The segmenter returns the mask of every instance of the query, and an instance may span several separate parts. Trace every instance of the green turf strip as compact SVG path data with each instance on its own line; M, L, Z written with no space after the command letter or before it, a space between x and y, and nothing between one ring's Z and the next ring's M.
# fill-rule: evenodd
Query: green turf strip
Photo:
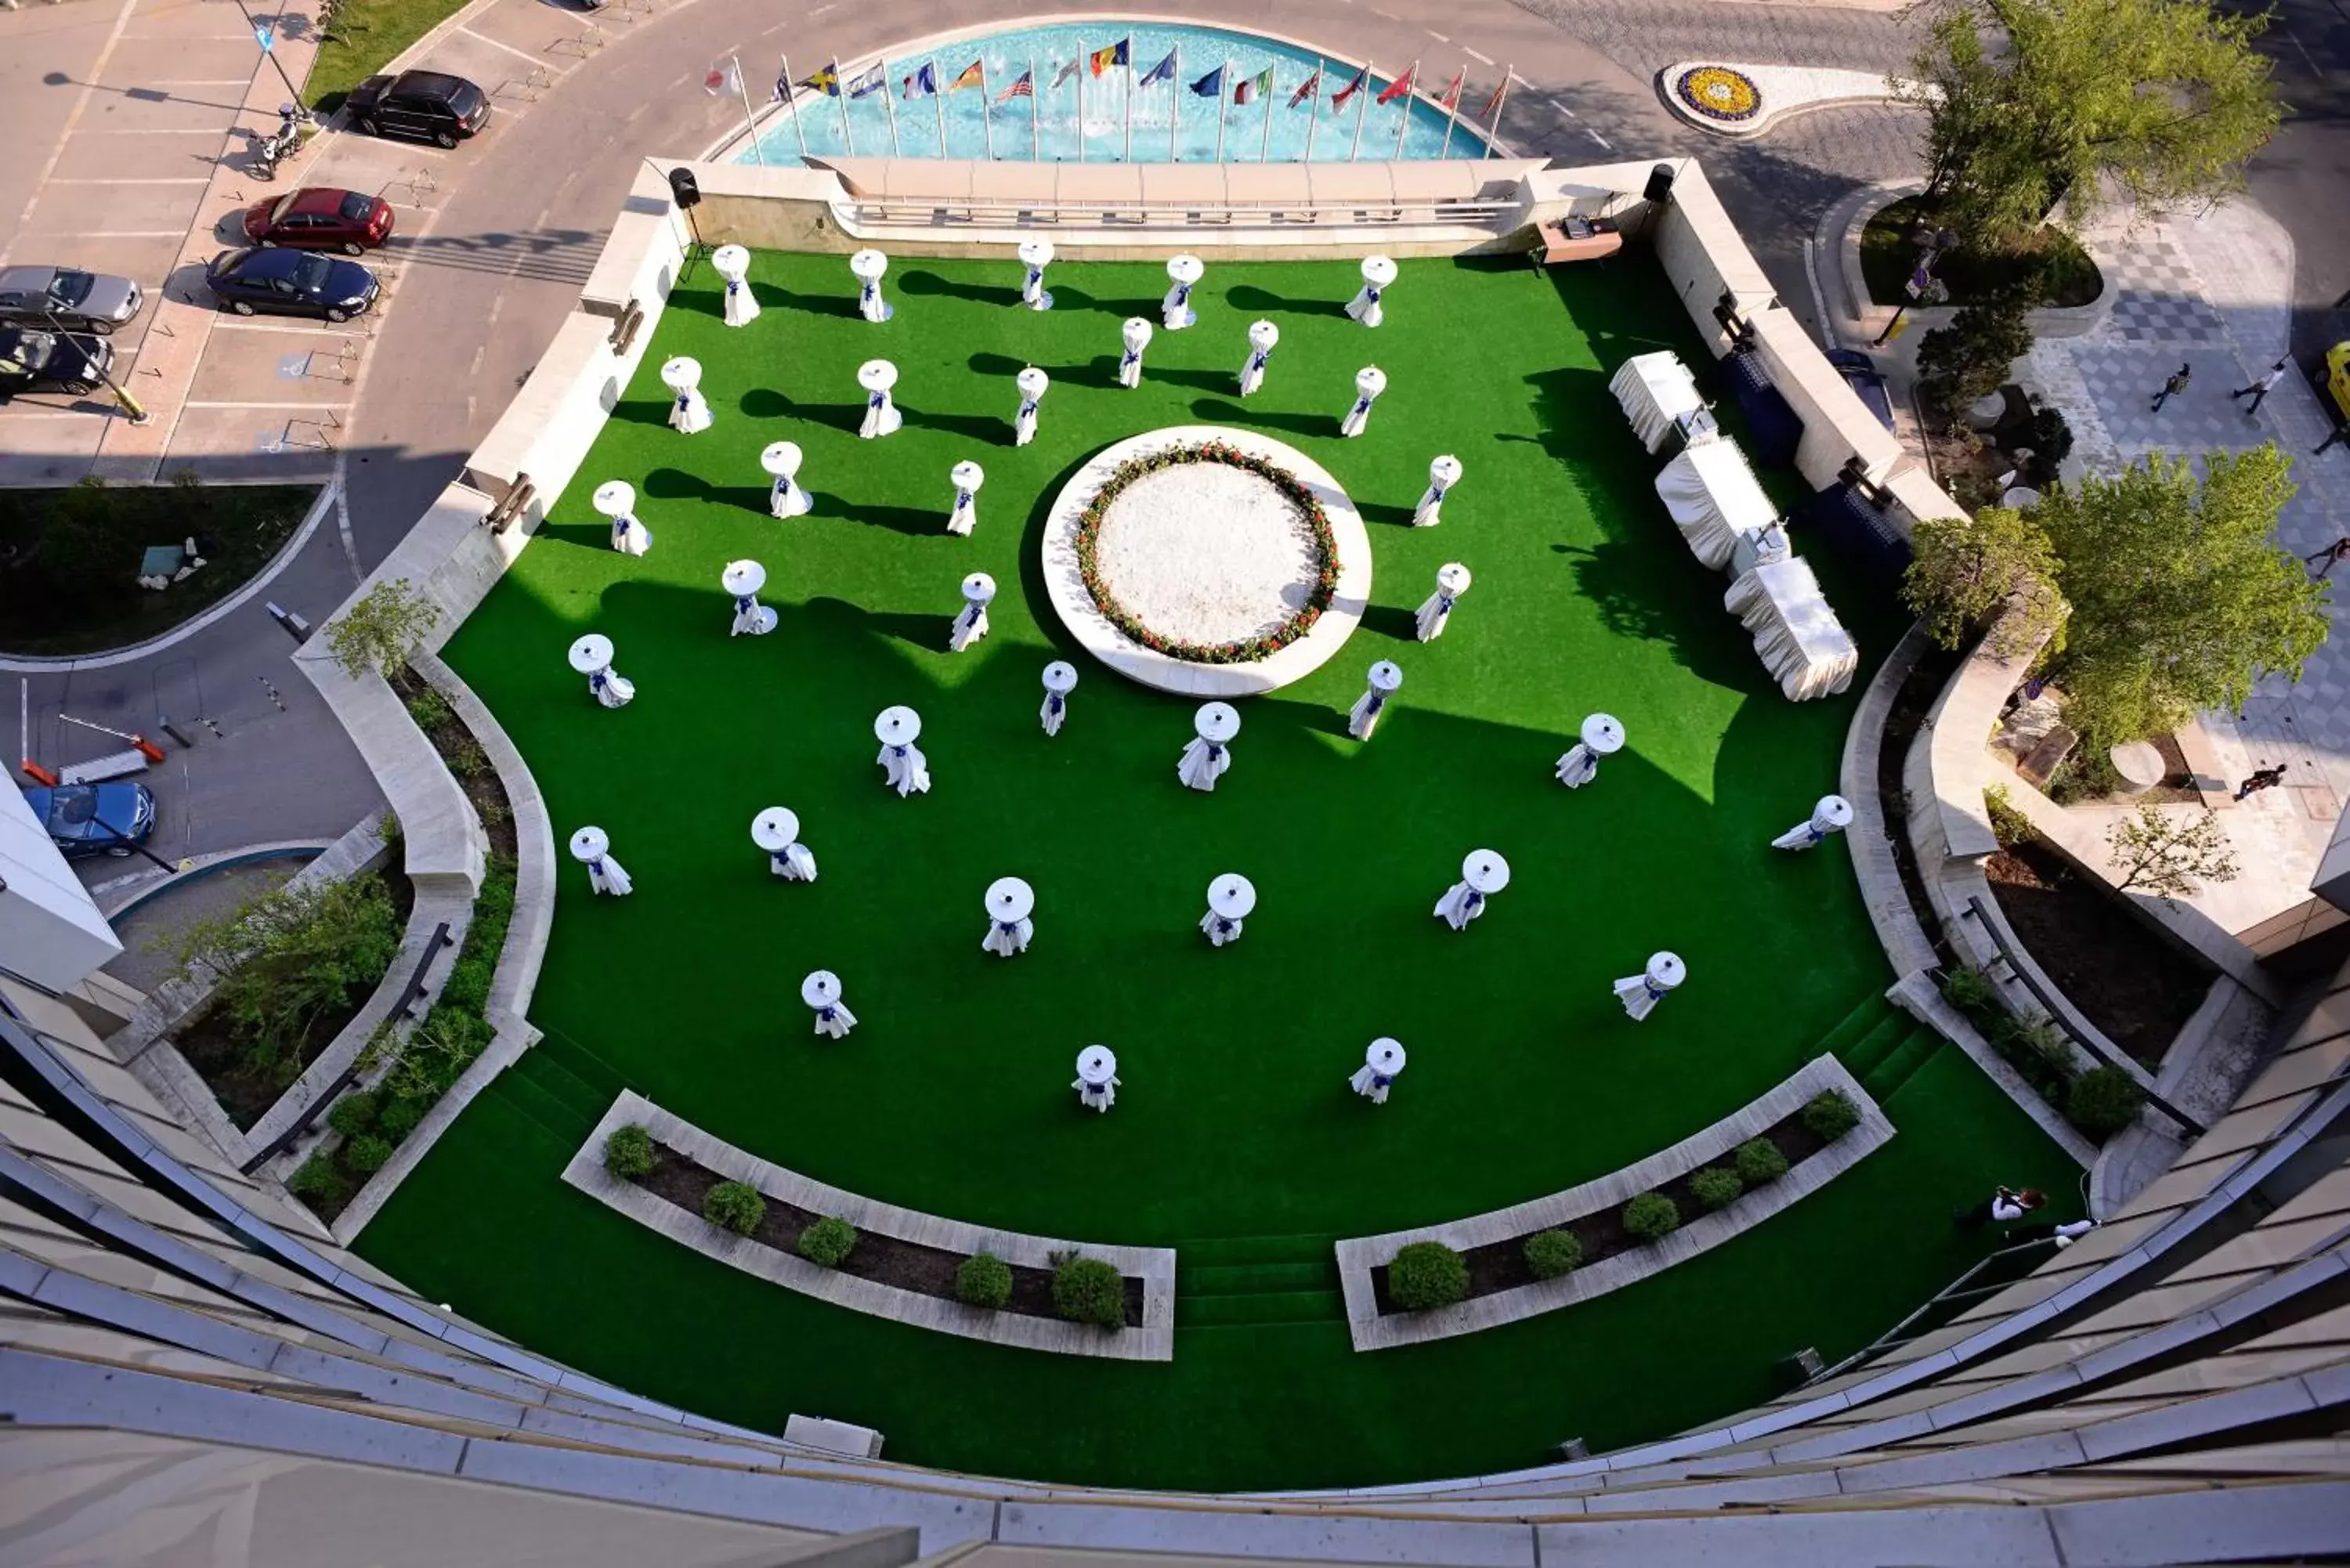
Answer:
M752 275L767 314L730 332L705 268L679 287L647 360L552 521L447 650L530 759L561 838L586 821L605 826L639 891L597 901L569 862L533 1012L562 1069L470 1108L362 1237L363 1251L416 1286L536 1348L654 1396L771 1430L795 1410L879 1426L896 1459L1075 1480L1201 1488L1367 1483L1531 1464L1567 1436L1606 1446L1666 1433L1766 1395L1771 1361L1804 1344L1838 1355L1887 1326L1980 1251L1948 1218L1993 1180L2071 1188L2064 1158L1955 1052L1930 1057L1905 1085L1895 1143L1755 1234L1635 1288L1526 1324L1429 1346L1358 1356L1296 1264L1327 1257L1326 1240L1461 1217L1589 1179L1683 1137L1767 1089L1822 1049L1888 981L1839 841L1801 857L1767 848L1833 782L1853 699L1787 704L1667 518L1605 380L1624 357L1665 345L1701 356L1660 277L1638 262L1537 275L1510 264L1408 262L1377 333L1345 319L1351 264L1214 265L1196 296L1201 325L1151 344L1141 390L1114 386L1119 319L1155 312L1164 274L1143 265L1056 265L1052 313L1014 310L1014 265L901 261L888 281L897 319L862 323L841 258L760 254ZM1294 441L1337 475L1370 524L1377 579L1363 628L1316 676L1245 706L1233 769L1211 796L1175 783L1191 704L1127 684L1073 648L1042 596L1035 549L1051 497L1091 452L1140 430L1224 421ZM1178 1246L1183 1268L1270 1266L1153 1365L1079 1361L990 1346L847 1314L713 1264L560 1187L583 1086L620 1081L739 1146L847 1189L975 1222L1104 1241ZM921 710L934 793L902 802L880 785L871 717L900 701ZM1516 878L1465 935L1430 914L1466 850L1508 855ZM982 889L1005 873L1036 886L1035 947L1010 963L983 954ZM823 871L813 888L773 880L746 828L771 804L793 806ZM1660 946L1683 954L1692 978L1643 1025L1626 1021L1607 987ZM1630 747L1574 794L1549 775L1586 712L1621 717ZM776 633L731 640L720 566L744 555L766 564ZM1211 877L1247 873L1262 897L1239 945L1213 951L1195 929ZM611 635L636 703L598 711L562 654L587 629ZM815 516L770 519L757 452L785 437L803 445ZM667 430L659 362L697 356L718 423L691 439ZM860 443L856 365L879 354L899 364L902 434ZM610 476L636 483L653 553L616 556L586 496ZM839 971L862 1026L845 1043L816 1042L796 986L816 966ZM1367 747L1345 738L1343 712L1378 657L1401 663L1407 684ZM1898 625L1800 536L1871 666ZM1409 615L1451 558L1478 574L1441 641L1412 643ZM1081 1114L1068 1087L1079 1047L1114 1046L1125 1085L1110 1116ZM962 657L941 651L970 570L996 576L992 639ZM1377 1033L1404 1040L1411 1064L1384 1108L1344 1085ZM1069 652L1083 676L1060 739L1037 730L1041 665ZM1015 371L1033 361L1055 376L1035 445L1008 445ZM987 467L974 537L944 535L948 468L967 456ZM1436 452L1467 467L1437 530L1402 527ZM1231 392L1254 317L1283 327L1264 391L1243 405ZM1336 439L1356 368L1377 361L1390 383L1362 440Z

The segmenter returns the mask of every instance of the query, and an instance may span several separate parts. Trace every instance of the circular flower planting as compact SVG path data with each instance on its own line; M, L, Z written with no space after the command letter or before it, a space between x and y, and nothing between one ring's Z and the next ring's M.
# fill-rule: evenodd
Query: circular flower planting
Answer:
M1338 552L1328 516L1315 492L1279 462L1212 439L1137 454L1115 467L1078 514L1074 545L1078 571L1096 608L1120 634L1145 649L1176 659L1202 664L1235 664L1260 661L1303 639L1331 604L1338 579Z
M1708 119L1724 122L1737 122L1752 119L1761 108L1761 94L1754 81L1743 72L1723 66L1700 66L1685 70L1675 82L1675 94L1687 108Z

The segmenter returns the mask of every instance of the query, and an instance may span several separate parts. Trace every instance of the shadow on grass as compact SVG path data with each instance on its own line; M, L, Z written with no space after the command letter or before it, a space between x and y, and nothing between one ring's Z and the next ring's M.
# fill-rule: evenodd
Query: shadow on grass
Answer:
M954 280L927 270L910 270L902 275L899 286L906 295L922 296L944 296L993 306L1017 306L1022 299L1019 286L999 287Z
M1191 406L1191 414L1201 420L1246 427L1285 431L1301 436L1329 437L1339 435L1339 419L1335 416L1271 412L1250 408L1239 402L1210 398L1195 400Z
M747 417L761 419L773 419L788 417L796 406L789 396L779 389L769 388L754 388L744 393L738 402L739 410Z
M1175 368L1155 369L1145 362L1145 381L1158 381L1175 386L1191 388L1206 392L1236 395L1239 378L1236 370Z
M992 444L1010 444L1013 432L1010 421L996 416L928 410L899 404L899 410L908 425L941 431Z
M852 503L834 494L813 493L810 515L820 517L836 517L851 523L877 526L911 536L944 535L945 510Z
M1161 300L1157 296L1137 299L1100 299L1077 287L1055 285L1050 288L1055 296L1056 309L1066 308L1108 315L1121 319L1131 317L1141 317L1150 319L1156 325L1159 317Z
M858 300L853 279L847 291L838 296L805 294L770 284L753 284L754 295L763 306L802 311L811 314L854 319L858 315Z
M1407 642L1416 642L1417 624L1414 610L1388 606L1369 606L1364 610L1360 625L1365 631Z
M1357 499L1356 504L1357 511L1366 522L1389 525L1410 526L1415 512L1415 506L1364 502Z
M1240 310L1260 315L1284 314L1304 316L1344 317L1345 302L1322 299L1297 300L1279 296L1252 285L1238 285L1230 289L1226 296L1230 304Z
M843 634L861 634L932 653L944 652L960 602L951 610L937 614L871 611L836 597L816 597L804 607L809 628L821 634L830 628ZM831 646L839 647L842 639L835 637Z

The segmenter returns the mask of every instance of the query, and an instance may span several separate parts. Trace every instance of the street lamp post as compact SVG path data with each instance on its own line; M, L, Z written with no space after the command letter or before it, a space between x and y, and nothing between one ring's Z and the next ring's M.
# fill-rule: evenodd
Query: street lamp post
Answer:
M1937 306L1949 298L1947 286L1934 275L1933 268L1943 254L1957 246L1960 236L1951 229L1928 230L1921 228L1915 236L1922 247L1918 263L1905 286L1905 297L1898 306L1894 316L1870 346L1882 347L1896 335L1912 302Z
M151 421L152 417L124 386L115 380L109 368L100 368L99 374L104 384L134 425L144 425ZM69 336L68 331L52 310L45 310L44 315L51 329L61 337Z

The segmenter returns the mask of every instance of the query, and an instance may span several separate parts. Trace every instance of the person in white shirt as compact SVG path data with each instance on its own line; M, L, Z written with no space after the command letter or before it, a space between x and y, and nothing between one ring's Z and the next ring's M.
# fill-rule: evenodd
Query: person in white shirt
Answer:
M2247 387L2236 389L2230 394L2232 400L2249 395L2254 400L2246 412L2248 418L2256 413L2263 400L2282 380L2286 371L2288 361L2281 358L2268 371L2252 380Z

